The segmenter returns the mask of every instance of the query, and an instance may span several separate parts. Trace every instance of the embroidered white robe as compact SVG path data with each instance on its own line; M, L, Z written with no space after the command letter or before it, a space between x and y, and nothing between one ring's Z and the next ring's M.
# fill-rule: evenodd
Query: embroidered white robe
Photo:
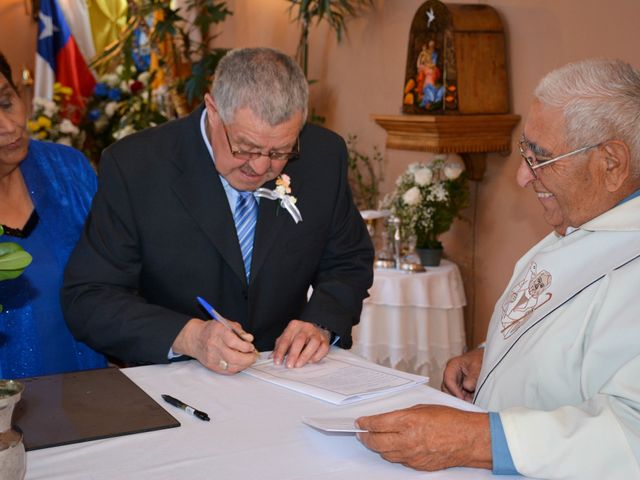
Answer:
M497 304L491 321L476 401L478 405L491 411L499 411L514 464L521 474L537 478L589 480L640 479L640 258L632 259L640 254L640 198L635 198L595 218L567 237L551 234L530 250L517 264L509 286ZM586 285L564 292L564 298L553 308L546 304L561 286L554 284L564 267L571 271L564 275L565 282ZM628 258L614 268L605 267L603 274L589 279L580 266L605 265L611 257ZM536 261L549 251L558 262L541 267ZM597 248L579 249L581 242L592 242ZM614 245L615 232L619 232L624 241Z

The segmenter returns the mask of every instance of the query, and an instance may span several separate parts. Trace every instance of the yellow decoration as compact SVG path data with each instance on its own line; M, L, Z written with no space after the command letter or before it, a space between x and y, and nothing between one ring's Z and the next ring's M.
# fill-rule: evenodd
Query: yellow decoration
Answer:
M54 84L54 94L59 93L64 96L67 97L71 96L74 90L70 87L61 85L61 84L57 82L55 83Z
M152 84L153 89L159 88L166 85L166 81L165 74L160 65L160 59L158 53L156 53L156 49L152 49L150 57L150 64L149 71L155 74ZM171 48L168 39L158 42L157 49L164 58L167 55ZM153 15L154 17L154 29L156 24L164 19L164 11L155 11Z
M404 91L405 94L410 93L415 87L415 82L413 79L409 79L409 80L406 85Z
M39 125L45 129L49 129L50 128L52 124L50 119L46 117L41 115L37 119L38 126Z
M414 103L414 96L412 93L408 93L404 98L404 102L402 102L406 105L413 105Z
M89 0L87 3L88 7L93 38L96 52L103 52L107 46L119 38L120 32L126 27L127 5L127 0Z

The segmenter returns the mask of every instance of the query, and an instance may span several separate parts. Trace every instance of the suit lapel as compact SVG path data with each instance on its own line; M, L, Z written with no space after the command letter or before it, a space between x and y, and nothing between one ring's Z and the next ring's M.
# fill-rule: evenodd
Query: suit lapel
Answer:
M174 162L181 171L176 178L172 186L173 190L183 205L215 247L224 260L241 280L246 282L242 257L235 230L235 224L228 203L227 197L212 160L200 134L200 117L203 109L199 109L192 114L188 122L188 130L184 136L184 141L180 150L180 159L174 157Z
M274 201L261 197L259 207L259 212L254 241L253 254L251 270L251 281L256 276L263 264L278 234L284 225L288 212L279 206L279 201ZM269 181L262 187L270 189L275 188L275 181Z
M276 239L289 222L293 222L293 219L287 210L281 206L279 200L272 201L262 197L260 201L259 214L254 241L253 255L250 281L254 278L260 270L272 248ZM292 196L296 196L300 191L304 183L304 174L302 166L304 161L301 158L289 164L284 168L283 172L291 177ZM266 183L263 187L272 190L275 188L275 179ZM304 212L301 213L304 221Z

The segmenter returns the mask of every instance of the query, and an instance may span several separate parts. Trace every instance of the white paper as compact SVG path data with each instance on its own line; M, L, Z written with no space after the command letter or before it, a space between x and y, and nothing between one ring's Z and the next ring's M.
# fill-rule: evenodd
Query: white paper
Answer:
M406 408L421 404L442 405L466 411L479 412L484 410L471 403L462 400L428 386L422 388L414 389L401 395L382 398L363 404L340 408L340 418L333 415L309 417L301 418L304 423L318 429L328 432L361 432L355 426L355 422L359 417L379 414Z
M380 366L357 358L352 355L342 353L338 350L332 350L322 361L316 364L308 364L301 368L287 368L283 365L278 366L274 365L272 360L259 361L244 372L249 375L334 404L348 404L414 387L428 382L428 378Z
M351 433L366 432L366 430L362 430L355 426L354 418L335 417L313 417L315 418L304 417L302 420L305 424L324 431L331 432Z

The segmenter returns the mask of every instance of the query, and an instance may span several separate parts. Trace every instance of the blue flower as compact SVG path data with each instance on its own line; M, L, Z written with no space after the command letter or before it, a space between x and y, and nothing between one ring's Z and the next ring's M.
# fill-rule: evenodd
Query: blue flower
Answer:
M92 121L96 121L101 115L101 113L99 109L92 109L88 114L89 119Z
M94 94L97 96L104 97L108 95L109 89L108 85L102 82L98 82L100 83L97 83L94 89Z
M107 95L109 99L115 101L119 101L121 97L121 93L119 89L115 88L111 88L113 89L110 89Z

